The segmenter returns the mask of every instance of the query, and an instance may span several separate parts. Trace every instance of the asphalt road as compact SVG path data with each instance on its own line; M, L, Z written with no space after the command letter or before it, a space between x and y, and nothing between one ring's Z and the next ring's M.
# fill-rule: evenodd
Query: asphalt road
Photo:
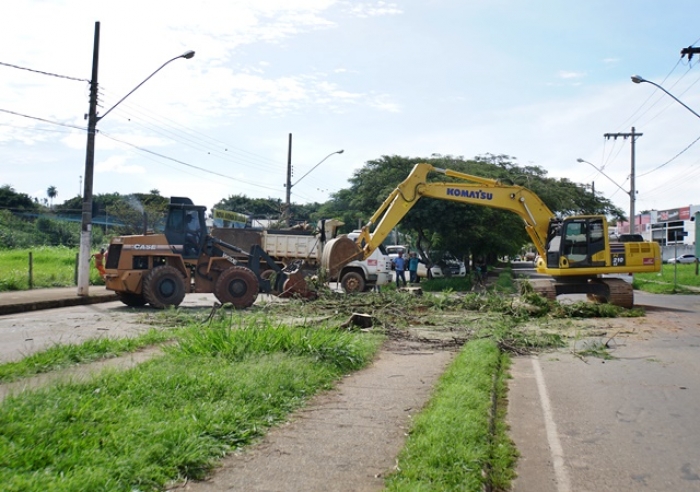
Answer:
M514 491L687 491L700 490L700 349L700 296L668 296L635 292L636 304L647 309L647 318L611 320L606 331L615 336L611 342L613 361L587 357L585 361L566 350L516 359L513 364L509 398L509 417L513 438L521 454Z

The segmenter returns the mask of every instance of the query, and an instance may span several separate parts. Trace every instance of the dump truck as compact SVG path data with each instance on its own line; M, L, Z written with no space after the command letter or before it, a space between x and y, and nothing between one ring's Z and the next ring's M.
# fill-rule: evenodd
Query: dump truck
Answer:
M592 300L630 308L634 303L632 286L622 279L609 276L614 275L661 271L661 255L658 243L645 241L613 242L609 239L607 218L602 215L584 215L561 218L556 216L534 192L521 186L421 163L415 165L408 177L395 188L374 213L355 240L355 249L348 248L347 243L340 243L337 252L334 242L342 237L329 242L323 254L326 268L341 268L345 262L366 258L387 238L391 231L420 199L429 198L495 208L510 211L520 216L538 254L535 266L537 273L551 276L553 280L533 281L534 290L550 300L561 294L583 293ZM446 182L428 181L429 173L439 173L460 181Z
M296 265L306 277L318 275L324 248L328 240L335 238L338 230L344 223L334 219L319 221L316 234L305 230L268 230L244 228L214 228L211 234L215 237L246 249L258 245L282 268ZM391 283L391 260L380 247L365 259L347 262L341 269L327 269L326 274L326 281L339 283L346 293L357 293L371 290L376 287ZM354 240L361 232L357 230L347 235L349 247L354 248ZM240 254L235 256L239 262L246 263L246 257Z

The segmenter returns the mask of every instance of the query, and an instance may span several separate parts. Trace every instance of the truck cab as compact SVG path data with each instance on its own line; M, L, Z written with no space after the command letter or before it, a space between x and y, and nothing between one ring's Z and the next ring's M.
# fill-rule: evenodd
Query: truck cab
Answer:
M356 260L349 263L343 267L338 276L338 281L347 293L356 293L370 290L376 287L389 284L392 280L392 261L382 246L373 251L371 255L364 260ZM360 234L360 230L355 230L347 235L349 239L356 240Z

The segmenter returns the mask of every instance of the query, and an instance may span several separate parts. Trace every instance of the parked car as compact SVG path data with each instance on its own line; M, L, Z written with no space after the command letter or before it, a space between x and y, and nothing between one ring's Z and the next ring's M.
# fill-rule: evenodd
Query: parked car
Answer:
M392 260L398 257L400 252L406 260L408 260L409 248L404 245L390 245L384 247L388 255ZM442 268L438 265L433 265L430 270L432 278L438 278L445 277ZM428 272L425 263L419 262L417 273L419 278L428 278Z
M696 256L693 254L686 254L679 256L676 258L672 258L668 260L668 263L671 264L679 263L684 264L695 263L696 261Z
M392 259L397 257L400 252L406 259L409 250L407 246L399 245L390 245L385 247L386 251L388 255Z
M451 255L445 255L442 260L442 268L443 272L446 276L459 277L465 277L467 273L466 266L464 262Z
M431 276L433 278L441 278L445 276L442 268L438 265L433 265L430 270ZM417 274L419 278L428 278L428 271L426 266L424 262L419 262L418 267Z
M617 238L618 243L619 242L643 242L644 240L643 236L640 234L620 234Z

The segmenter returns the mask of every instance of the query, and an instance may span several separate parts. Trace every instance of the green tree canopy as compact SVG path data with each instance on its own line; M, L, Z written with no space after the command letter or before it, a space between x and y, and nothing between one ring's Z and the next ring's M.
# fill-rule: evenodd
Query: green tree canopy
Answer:
M25 193L17 193L11 185L2 185L0 188L0 209L15 211L36 211L40 209L40 207L30 196Z

